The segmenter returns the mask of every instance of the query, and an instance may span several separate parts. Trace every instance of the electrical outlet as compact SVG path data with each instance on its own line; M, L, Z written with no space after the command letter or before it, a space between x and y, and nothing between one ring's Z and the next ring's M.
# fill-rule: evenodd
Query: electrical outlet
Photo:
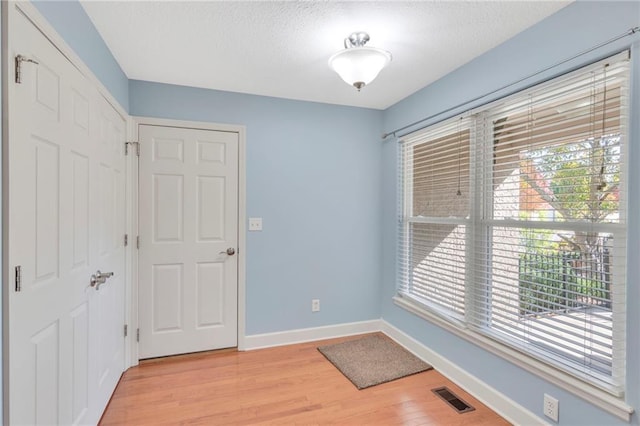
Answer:
M312 312L319 312L320 310L320 300L318 299L313 299L312 302Z
M252 217L253 218L249 218L249 231L262 231L262 218Z
M549 418L557 422L559 417L559 401L547 394L544 394L543 411L544 415Z

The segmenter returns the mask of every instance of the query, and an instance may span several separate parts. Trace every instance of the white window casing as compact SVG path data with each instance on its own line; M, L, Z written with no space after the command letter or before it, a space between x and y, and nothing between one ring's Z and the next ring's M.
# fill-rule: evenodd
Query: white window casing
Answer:
M398 284L396 303L457 333L499 354L543 376L546 369L575 393L585 396L575 383L586 383L589 397L595 396L615 414L633 411L624 402L625 379L627 194L626 190L629 71L629 51L616 55L404 137L400 142Z

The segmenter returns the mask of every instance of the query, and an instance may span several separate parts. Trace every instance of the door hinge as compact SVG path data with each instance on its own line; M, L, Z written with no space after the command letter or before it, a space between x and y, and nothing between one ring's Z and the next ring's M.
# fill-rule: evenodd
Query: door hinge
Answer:
M140 340L140 332L139 327L136 331L136 341L139 342Z
M139 249L140 247L140 238L138 235L136 238L136 248Z
M21 66L22 62L26 62L35 64L39 64L38 62L25 56L19 54L15 58L15 83L20 84L22 83Z
M124 337L127 337L128 335L128 326L126 323L124 326Z
M129 151L129 146L131 146L135 147L135 150L136 156L140 156L140 146L139 142L135 142L131 141L133 142L126 142L125 145L125 155L128 155Z
M19 265L15 267L15 290L16 292L20 292L21 290L21 283L22 279L21 270L21 266Z
M125 234L124 237L124 245L125 247L128 246L128 234Z

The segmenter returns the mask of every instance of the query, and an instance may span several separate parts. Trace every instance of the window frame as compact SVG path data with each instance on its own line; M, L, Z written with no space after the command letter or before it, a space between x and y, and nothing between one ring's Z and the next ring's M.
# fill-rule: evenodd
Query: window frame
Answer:
M483 160L488 163L492 157L491 135L493 130L488 111L492 110L492 116L504 101L532 89L525 89L505 98L474 109L456 117L433 124L424 130L417 131L399 140L401 147L399 151L399 220L397 293L393 299L395 304L491 352L567 390L592 402L597 406L627 421L633 410L624 400L625 374L622 374L622 387L611 386L595 381L587 375L576 371L565 371L534 355L491 335L491 331L482 330L470 319L480 290L472 274L477 271L470 264L478 259L477 255L470 256L469 252L480 246L486 247L487 253L479 260L490 263L490 231L495 227L521 228L525 225L561 227L573 230L575 224L550 222L532 223L515 220L494 219L490 213L493 207L493 173L483 173L482 169L487 170L487 164L480 164ZM467 289L464 318L456 318L411 294L406 283L402 283L403 262L411 262L399 253L409 245L407 226L418 220L406 214L412 211L412 180L405 176L410 172L403 168L405 161L405 144L414 144L430 130L449 125L462 117L466 118L475 129L471 133L469 160L470 217L464 223L472 229L467 236L466 260L465 265ZM617 236L621 234L628 239L628 225L624 222L619 224L596 224L596 229L605 229ZM628 185L628 149L625 145L622 149L622 158L620 174L622 186ZM608 62L629 59L629 50L606 59L581 67L577 73ZM623 142L628 145L630 106L620 116ZM628 198L619 207L621 216L628 216ZM437 223L442 220L431 218L420 218L418 222ZM562 79L564 74L554 79L537 85L534 89ZM622 247L624 259L626 264L626 248ZM576 224L575 229L580 228L580 224Z
M475 155L472 147L475 139L474 135L473 120L466 118L458 118L445 122L448 131L444 132L438 131L438 136L444 134L449 135L454 133L469 132L468 150L469 156L469 167L468 186L463 190L469 194L468 205L468 218L456 217L409 215L405 213L414 211L414 180L401 179L401 183L403 198L402 219L399 224L401 228L415 224L438 225L450 225L465 226L466 245L470 243L471 234L467 231L472 228L472 214L470 210L474 208L475 192L473 186L473 177L476 172L475 167ZM433 311L459 324L465 324L465 313L458 314L453 317L447 314L445 309L438 307L437 303L431 303L425 299L421 301ZM401 229L401 238L405 240L401 244L406 248L411 234ZM412 148L423 144L419 143L402 146L401 150ZM466 282L469 278L468 273L472 269L465 265ZM413 167L406 172L413 177ZM465 300L465 312L469 301ZM400 158L405 155L401 151ZM469 262L468 255L465 263Z

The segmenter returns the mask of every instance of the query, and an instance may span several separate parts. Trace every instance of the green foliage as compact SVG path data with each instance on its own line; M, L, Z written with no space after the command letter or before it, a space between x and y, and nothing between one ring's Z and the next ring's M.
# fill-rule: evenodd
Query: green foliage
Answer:
M526 253L537 253L544 254L557 252L560 247L556 232L548 229L529 229L521 231L520 237L520 246L525 248Z
M620 176L620 135L615 135L599 139L590 139L579 142L542 148L523 153L523 160L530 161L533 166L534 176L524 175L525 181L544 199L548 202L558 215L567 220L586 220L592 222L601 222L607 220L616 220L619 206L618 195L618 188Z
M611 301L609 275L609 257L607 252L603 252L597 264L602 265L597 271L592 268L582 268L575 266L586 260L584 254L572 252L543 253L539 252L529 252L521 255L519 262L519 289L520 315L540 314L550 312L566 311L587 305L598 305L610 309ZM593 265L590 258L586 263Z

